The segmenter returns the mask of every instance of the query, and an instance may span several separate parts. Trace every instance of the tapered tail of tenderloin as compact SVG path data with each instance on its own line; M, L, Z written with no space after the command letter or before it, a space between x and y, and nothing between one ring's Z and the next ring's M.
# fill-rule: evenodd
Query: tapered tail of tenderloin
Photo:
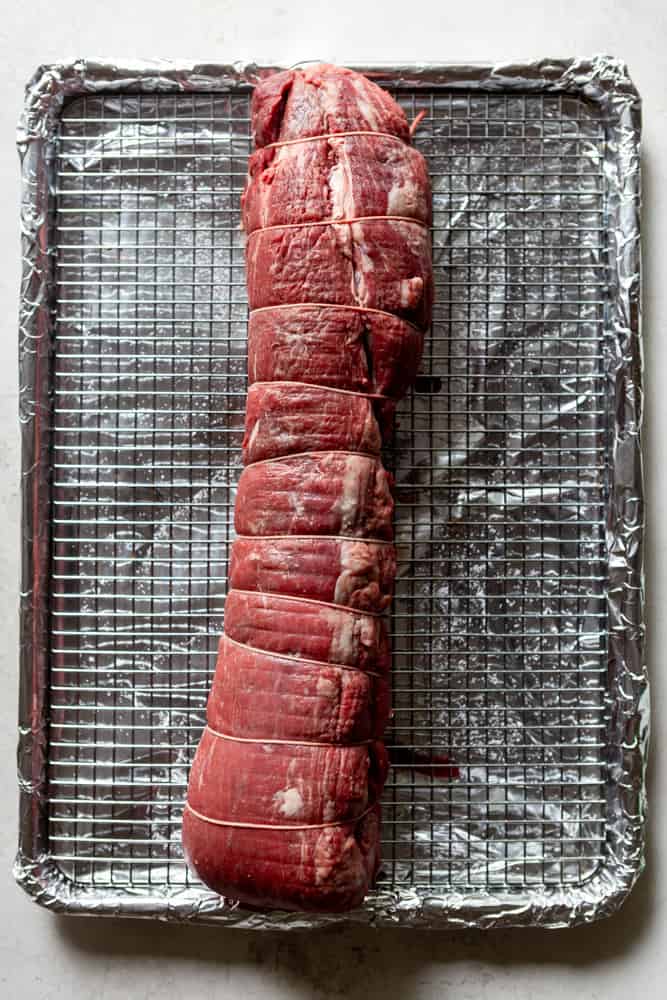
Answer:
M391 96L357 72L321 65L269 75L256 87L251 104L255 144L242 203L249 301L249 392L243 448L244 469L238 488L225 625L207 711L207 724L192 766L183 821L183 845L190 867L213 891L249 906L331 912L358 907L374 882L380 862L380 797L388 766L382 735L390 713L389 646L382 615L391 600L396 570L392 525L391 479L378 458L396 403L414 380L430 315L433 289L430 249L431 196L425 162L413 147L405 114Z

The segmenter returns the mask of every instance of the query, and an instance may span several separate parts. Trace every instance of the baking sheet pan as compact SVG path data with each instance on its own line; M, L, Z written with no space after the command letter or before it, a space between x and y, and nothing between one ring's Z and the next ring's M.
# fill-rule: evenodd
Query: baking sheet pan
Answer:
M426 111L415 141L429 161L434 191L435 316L416 389L402 405L387 461L395 470L400 567L392 618L394 717L388 738L394 766L384 795L384 864L375 890L361 909L345 917L249 913L211 894L189 875L181 858L179 822L189 764L200 731L223 611L235 483L239 473L245 387L246 300L238 203L249 149L249 93L264 68L154 64L124 66L86 62L42 68L29 85L19 135L22 168L21 417L23 433L23 559L19 765L21 804L17 879L39 902L63 912L140 915L260 928L314 927L340 920L425 927L576 924L613 912L642 868L648 692L643 656L639 197L640 101L622 62L603 57L502 66L366 68L414 115Z

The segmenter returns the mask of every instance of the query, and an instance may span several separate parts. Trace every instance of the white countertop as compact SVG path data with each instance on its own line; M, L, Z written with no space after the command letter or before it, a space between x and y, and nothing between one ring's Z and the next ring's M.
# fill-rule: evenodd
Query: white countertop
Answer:
M393 61L486 62L609 53L625 59L644 100L643 185L644 324L647 383L645 446L649 514L647 582L650 652L667 647L667 616L654 612L667 602L666 518L667 465L654 459L667 418L667 342L661 329L667 316L667 76L667 14L661 0L603 0L599 3L479 0L469 4L337 1L294 4L281 0L266 3L234 0L120 0L106 4L77 0L61 5L43 0L9 1L0 19L1 237L0 478L0 591L5 649L0 668L0 775L4 806L0 819L0 995L30 1000L247 998L445 998L484 1000L565 997L581 1000L625 1000L629 995L648 1000L664 996L667 989L667 909L663 839L667 821L663 769L667 727L662 659L652 655L653 749L649 787L652 791L648 870L618 916L590 927L558 932L524 931L461 934L349 929L323 933L270 935L140 922L57 917L38 908L14 885L10 872L16 845L16 738L18 527L19 520L16 328L19 273L18 213L19 173L13 138L26 81L40 63L78 56L178 57L221 62L244 60L292 62L313 58L348 63Z

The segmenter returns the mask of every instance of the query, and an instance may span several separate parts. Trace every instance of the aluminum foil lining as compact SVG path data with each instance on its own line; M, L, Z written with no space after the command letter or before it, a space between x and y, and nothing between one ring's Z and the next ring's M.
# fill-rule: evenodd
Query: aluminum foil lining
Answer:
M413 113L427 111L416 141L429 160L434 190L434 257L437 291L433 328L415 391L399 408L397 431L386 460L395 468L400 570L393 613L394 719L389 738L394 765L384 798L384 864L377 887L360 910L344 916L248 912L208 892L187 873L180 857L178 820L188 767L203 713L222 612L245 383L243 249L238 227L238 195L249 145L248 88L269 68L165 63L109 64L85 61L41 68L29 84L18 136L23 174L19 408L24 442L19 748L20 830L16 878L37 901L57 911L212 921L245 928L311 928L340 921L412 927L570 925L607 915L620 905L643 867L648 691L644 654L642 550L639 97L621 61L600 55L589 61L541 61L523 65L365 67Z

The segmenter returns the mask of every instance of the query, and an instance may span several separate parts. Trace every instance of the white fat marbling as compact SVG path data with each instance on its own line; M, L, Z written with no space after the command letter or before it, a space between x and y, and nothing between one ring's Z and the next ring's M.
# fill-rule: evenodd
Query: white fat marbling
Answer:
M338 686L334 680L321 674L320 675L317 680L316 689L318 695L331 701L335 701L338 695Z
M289 787L275 793L273 797L274 803L278 806L278 810L281 815L287 818L299 818L302 814L304 804L302 796L299 790L295 787Z
M357 527L360 513L360 485L365 478L364 471L365 461L356 455L351 455L347 457L339 506L341 518L341 533L353 533Z
M330 661L336 663L349 663L354 661L357 647L354 628L356 619L353 615L326 608L324 613L332 628L332 633L329 651Z
M356 207L354 195L354 186L347 149L346 141L342 139L329 139L329 145L336 155L336 161L329 172L328 181L331 210L331 217L335 219L347 219L354 218L356 213Z

